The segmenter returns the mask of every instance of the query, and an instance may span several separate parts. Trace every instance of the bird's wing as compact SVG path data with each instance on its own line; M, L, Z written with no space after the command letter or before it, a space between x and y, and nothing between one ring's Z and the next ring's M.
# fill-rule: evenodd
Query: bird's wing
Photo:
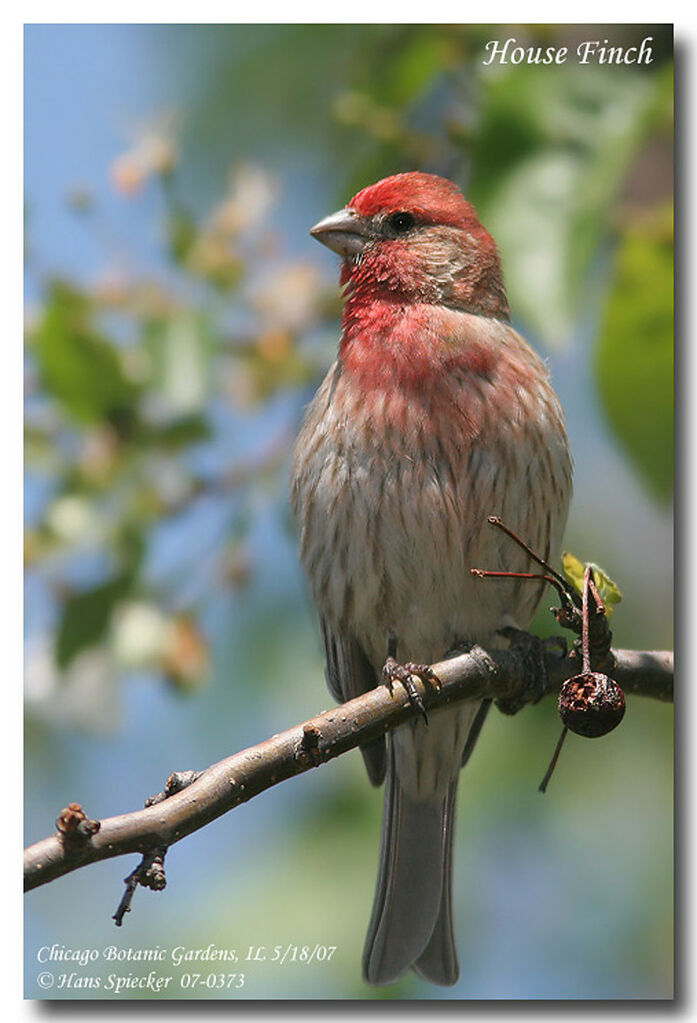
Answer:
M321 627L325 653L325 676L329 690L338 702L345 702L375 687L377 683L376 673L359 643L351 636L338 636L326 619L321 619ZM385 739L382 737L360 747L370 780L375 785L381 784L385 775Z

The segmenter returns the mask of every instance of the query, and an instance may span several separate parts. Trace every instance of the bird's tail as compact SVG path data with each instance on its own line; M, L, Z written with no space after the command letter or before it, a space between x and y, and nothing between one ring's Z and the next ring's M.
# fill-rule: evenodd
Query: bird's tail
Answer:
M452 850L457 774L444 793L421 801L405 791L396 772L393 742L388 742L389 747L380 860L374 904L363 955L363 975L368 984L394 983L409 967L431 982L451 986L458 979L458 967L453 935L451 903Z

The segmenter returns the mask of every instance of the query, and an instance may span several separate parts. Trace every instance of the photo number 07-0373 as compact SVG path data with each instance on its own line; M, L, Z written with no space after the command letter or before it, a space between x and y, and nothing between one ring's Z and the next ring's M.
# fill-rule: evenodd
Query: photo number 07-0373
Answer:
M25 27L25 695L25 997L40 1000L432 1000L664 1000L673 998L672 502L673 498L673 30L671 25L382 25L34 24Z

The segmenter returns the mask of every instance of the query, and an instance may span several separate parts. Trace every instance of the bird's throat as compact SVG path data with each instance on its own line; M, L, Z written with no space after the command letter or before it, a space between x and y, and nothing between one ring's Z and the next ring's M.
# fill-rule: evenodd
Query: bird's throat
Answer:
M352 295L346 303L342 324L343 329L339 355L343 371L350 375L367 392L375 390L396 390L422 393L441 388L452 372L485 378L493 372L497 359L497 352L487 331L482 329L482 318L440 306L384 300L362 302Z

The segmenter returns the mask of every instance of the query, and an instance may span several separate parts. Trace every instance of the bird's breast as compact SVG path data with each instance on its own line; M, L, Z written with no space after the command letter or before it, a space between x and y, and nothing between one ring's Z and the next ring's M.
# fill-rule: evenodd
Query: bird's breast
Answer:
M392 370L374 376L367 360L342 359L330 372L311 405L296 448L293 470L293 504L301 529L301 555L317 603L332 620L352 628L371 657L383 651L387 627L410 637L408 650L399 654L420 660L441 657L451 642L491 636L506 613L520 612L520 620L529 619L540 592L531 588L522 595L509 583L484 583L471 577L470 567L525 571L519 552L487 524L487 516L495 513L543 553L558 541L568 501L568 459L563 428L554 396L542 371L536 388L529 385L525 375L542 364L521 359L520 375L515 378L496 351L483 367L458 363L447 373L440 372L421 389Z

